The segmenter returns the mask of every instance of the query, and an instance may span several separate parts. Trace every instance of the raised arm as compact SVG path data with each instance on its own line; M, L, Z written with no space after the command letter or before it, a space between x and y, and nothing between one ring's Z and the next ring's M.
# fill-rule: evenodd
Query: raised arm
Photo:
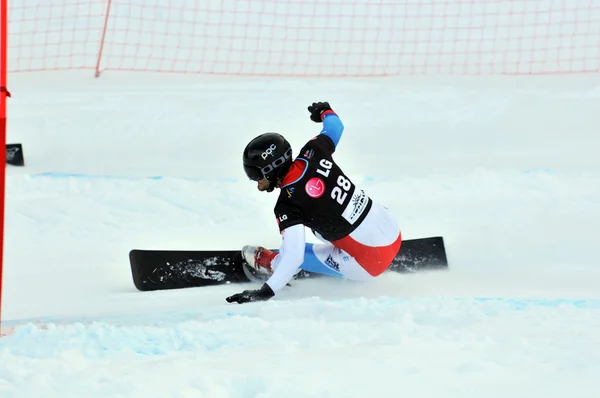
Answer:
M308 109L311 114L310 119L317 123L323 123L323 130L319 133L328 136L333 142L335 148L340 141L344 128L344 127L339 117L331 108L328 102L313 103Z
M335 147L337 147L342 135L344 128L343 124L338 116L334 111L330 110L322 114L323 120L323 128L320 134L323 134L329 137L333 142Z

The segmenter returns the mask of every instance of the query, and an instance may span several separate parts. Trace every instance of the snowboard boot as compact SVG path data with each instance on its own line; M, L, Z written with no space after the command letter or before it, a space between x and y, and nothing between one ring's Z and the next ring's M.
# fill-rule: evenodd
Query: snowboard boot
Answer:
M253 268L258 276L264 278L268 278L273 272L271 265L272 259L279 253L273 252L263 247L246 245L242 249L241 253L243 258L249 266Z

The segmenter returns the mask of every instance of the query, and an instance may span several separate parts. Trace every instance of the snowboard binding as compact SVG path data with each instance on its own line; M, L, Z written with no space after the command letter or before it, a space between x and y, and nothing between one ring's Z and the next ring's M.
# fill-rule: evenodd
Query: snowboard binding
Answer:
M272 268L266 268L256 263L256 255L257 251L263 249L253 246L244 246L241 251L242 259L242 268L246 276L250 281L257 282L264 282L271 276L272 272Z
M268 279L270 275L265 269L261 268L257 269L249 264L242 256L242 268L244 273L249 280L253 282L264 282Z

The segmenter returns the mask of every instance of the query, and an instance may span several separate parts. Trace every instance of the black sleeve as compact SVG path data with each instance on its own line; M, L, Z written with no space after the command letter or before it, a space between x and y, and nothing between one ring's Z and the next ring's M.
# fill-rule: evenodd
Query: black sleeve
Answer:
M305 223L300 209L291 203L283 201L279 201L276 205L274 210L280 232L294 225Z
M331 138L324 134L320 134L314 138L307 143L305 147L309 147L312 149L316 149L329 155L335 152L335 146Z

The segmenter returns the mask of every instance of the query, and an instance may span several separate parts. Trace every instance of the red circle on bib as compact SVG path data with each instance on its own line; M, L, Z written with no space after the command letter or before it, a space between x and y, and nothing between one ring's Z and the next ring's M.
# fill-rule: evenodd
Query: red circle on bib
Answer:
M306 193L312 198L318 198L322 196L325 192L325 184L323 180L319 178L315 177L312 178L306 183L305 188Z

